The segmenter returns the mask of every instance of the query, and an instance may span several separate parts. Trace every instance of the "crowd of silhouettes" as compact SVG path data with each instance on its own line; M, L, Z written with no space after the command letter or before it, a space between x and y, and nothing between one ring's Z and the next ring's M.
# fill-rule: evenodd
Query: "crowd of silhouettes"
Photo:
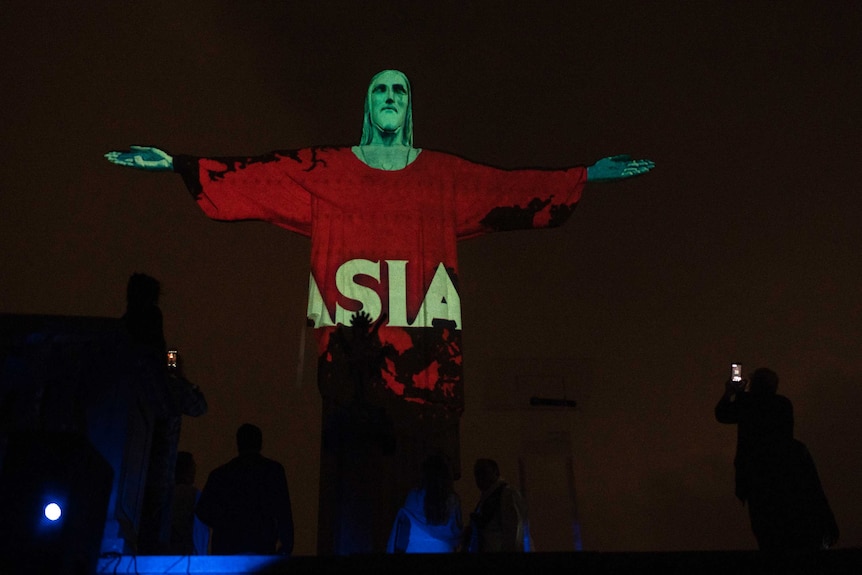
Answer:
M145 392L154 416L136 552L143 554L203 555L260 554L292 554L294 542L293 517L285 471L281 464L261 455L262 433L259 427L244 423L236 432L238 456L211 472L202 491L195 486L196 466L192 453L178 451L182 416L202 416L208 408L204 394L184 375L182 355L173 354L173 363L169 362L160 304L161 284L155 277L141 273L133 273L128 280L125 311L121 319L130 342L140 360L137 369L153 371L143 378L147 383Z
M283 465L262 455L262 430L248 422L236 431L237 456L211 472L202 491L195 486L196 467L192 453L177 451L183 415L198 416L207 412L207 402L199 388L184 377L181 360L154 373L147 394L155 415L138 545L138 553L183 555L292 554L294 543L294 525L286 474ZM735 495L748 509L751 528L760 550L825 549L837 543L839 531L808 447L794 436L793 402L777 393L779 378L773 370L761 367L739 381L729 378L714 411L718 422L738 425L735 461ZM485 458L476 459L473 470L480 497L465 526L459 497L455 490L452 462L439 453L424 459L416 487L409 491L394 520L386 549L388 553L515 552L532 550L525 502L519 491L502 478L496 460ZM131 342L144 358L152 353L157 361L141 364L162 365L167 352L163 328L159 281L145 274L135 273L128 280L126 310L121 319Z

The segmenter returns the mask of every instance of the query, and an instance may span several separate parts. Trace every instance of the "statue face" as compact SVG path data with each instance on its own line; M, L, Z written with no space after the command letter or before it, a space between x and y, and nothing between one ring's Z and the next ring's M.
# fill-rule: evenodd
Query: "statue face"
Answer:
M369 89L369 99L371 119L373 124L380 130L386 132L395 132L403 127L409 102L408 85L403 75L394 71L386 71L379 76Z

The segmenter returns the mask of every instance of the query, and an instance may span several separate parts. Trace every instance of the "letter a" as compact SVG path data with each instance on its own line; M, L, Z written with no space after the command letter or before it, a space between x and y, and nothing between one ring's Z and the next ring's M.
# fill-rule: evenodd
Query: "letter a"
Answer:
M433 279L424 298L414 324L410 327L431 327L434 319L444 319L454 321L457 329L461 330L461 310L460 297L444 266L441 262L437 268Z
M319 287L312 274L310 272L309 277L309 296L307 310L307 317L313 321L315 328L330 326L334 326L335 324L331 317L321 294Z

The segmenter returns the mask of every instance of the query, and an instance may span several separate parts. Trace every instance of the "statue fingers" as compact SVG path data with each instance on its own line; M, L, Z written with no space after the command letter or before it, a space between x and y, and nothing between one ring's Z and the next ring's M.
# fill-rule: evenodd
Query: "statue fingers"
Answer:
M635 175L645 173L649 171L653 168L655 164L650 160L635 160L629 162L625 168L624 173L628 173L631 175Z
M116 153L109 157L108 156L108 160L117 165L124 166L134 166L134 164L130 158L126 154L120 153Z

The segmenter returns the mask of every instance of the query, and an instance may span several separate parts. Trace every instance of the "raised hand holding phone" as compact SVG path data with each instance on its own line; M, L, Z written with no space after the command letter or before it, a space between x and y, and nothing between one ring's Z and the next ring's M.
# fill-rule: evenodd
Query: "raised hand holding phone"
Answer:
M167 366L169 370L173 371L177 369L178 365L178 350L172 349L167 351Z

